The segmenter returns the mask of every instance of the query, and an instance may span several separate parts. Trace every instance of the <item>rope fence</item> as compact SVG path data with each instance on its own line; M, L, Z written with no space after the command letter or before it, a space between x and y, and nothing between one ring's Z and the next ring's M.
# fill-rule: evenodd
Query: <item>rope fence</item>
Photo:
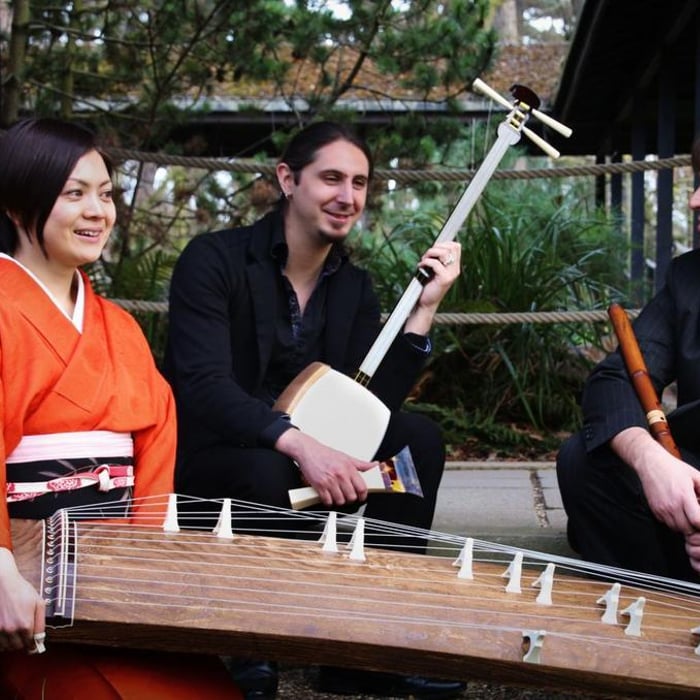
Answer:
M609 320L607 311L602 310L522 312L474 313L457 313L449 312L437 313L435 317L435 323L441 325L502 325L526 323L558 323L581 322L604 322ZM167 302L119 299L111 300L129 312L145 312L165 314L169 311ZM635 318L639 313L640 309L631 309L626 311L630 318ZM386 320L388 314L382 314L382 320Z
M504 180L593 176L644 172L691 166L691 157L688 155L647 161L637 161L526 169L506 169L495 172L491 177L495 180ZM275 162L249 159L211 158L191 157L112 148L105 151L115 161L125 161L129 160L152 163L158 165L167 165L216 171L237 172L272 176L275 172ZM385 169L376 169L373 177L385 181L391 180L401 184L431 181L451 182L471 180L477 171L476 169L461 169L436 167L417 170Z
M690 155L681 155L662 159L541 168L500 170L492 174L491 179L502 180L592 176L634 173L669 169L692 166ZM104 152L116 162L133 161L207 170L245 173L274 176L277 161L246 158L223 158L188 156L151 152L113 147L105 147ZM445 168L438 166L418 170L412 169L391 169L381 168L375 169L373 177L385 181L391 180L401 184L430 181L452 182L472 179L478 169ZM5 129L0 129L0 134L4 133Z
M525 169L497 170L491 177L495 180L505 180L594 176L638 173L692 166L690 154L663 159ZM184 156L116 148L110 148L105 150L114 161L135 161L152 163L158 165L274 176L276 163L270 160L262 161L253 159L215 158ZM608 322L608 316L605 310L578 311L509 312L501 313L437 313L434 323L442 325L499 325L528 323ZM383 181L391 180L399 184L407 184L430 181L451 182L468 182L476 173L477 169L461 169L436 167L419 170L375 169L374 177ZM167 302L119 299L112 300L127 311L166 314L168 310ZM631 319L639 315L639 308L626 311ZM389 315L383 313L383 320Z

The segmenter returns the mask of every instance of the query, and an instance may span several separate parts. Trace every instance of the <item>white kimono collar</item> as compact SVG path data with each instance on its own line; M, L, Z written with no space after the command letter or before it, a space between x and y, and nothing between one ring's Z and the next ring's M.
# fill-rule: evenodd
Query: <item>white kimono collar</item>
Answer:
M78 284L76 300L74 311L72 316L67 313L58 303L55 297L38 277L34 273L21 263L9 255L0 252L0 258L9 260L16 264L32 278L47 295L61 313L68 318L81 334L83 330L85 303L84 281L80 272L76 270Z

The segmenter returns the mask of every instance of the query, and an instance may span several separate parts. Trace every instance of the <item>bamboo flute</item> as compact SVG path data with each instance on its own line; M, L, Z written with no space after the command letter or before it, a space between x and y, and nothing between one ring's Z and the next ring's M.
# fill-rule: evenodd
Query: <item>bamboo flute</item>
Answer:
M619 348L632 383L646 416L647 424L652 435L668 452L681 459L680 452L674 440L669 427L666 416L650 377L635 334L626 312L619 304L613 302L608 309L608 313L619 344Z

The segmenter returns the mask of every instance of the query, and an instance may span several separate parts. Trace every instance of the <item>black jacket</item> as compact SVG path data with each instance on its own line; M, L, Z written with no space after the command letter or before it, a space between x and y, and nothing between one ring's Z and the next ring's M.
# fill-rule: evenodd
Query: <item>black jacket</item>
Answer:
M261 433L270 438L270 426L282 416L254 396L263 383L273 345L276 311L275 279L279 272L276 261L270 256L275 227L282 226L281 215L275 212L248 227L205 233L194 238L186 247L176 265L171 282L168 341L164 371L173 388L177 403L180 455L192 455L202 448L224 443L240 446L261 446ZM380 308L367 273L345 260L337 272L328 278L327 307L323 357L317 359L346 374L353 376L380 330ZM399 334L368 386L392 411L398 409L415 382L426 356Z
M678 408L667 416L677 445L693 450L700 449L700 249L675 258L671 263L665 285L644 308L633 325L650 376L659 396L665 387L677 381ZM595 368L585 386L582 404L584 421L583 434L588 452L607 442L622 429L634 426L647 427L646 418L630 381L620 354L616 350Z

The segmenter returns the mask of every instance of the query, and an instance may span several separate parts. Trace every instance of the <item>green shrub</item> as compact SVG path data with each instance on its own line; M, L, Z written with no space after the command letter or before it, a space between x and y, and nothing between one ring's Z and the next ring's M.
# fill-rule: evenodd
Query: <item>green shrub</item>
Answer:
M462 275L443 301L440 312L526 312L605 308L626 284L624 265L626 246L617 221L592 209L577 188L560 183L529 181L492 183L470 215L459 237L463 244ZM458 430L488 434L487 425L528 425L541 432L574 430L579 420L578 402L581 386L592 364L584 350L589 346L599 346L606 324L566 323L436 325L434 332L434 354L419 387L416 406L435 414L440 406L442 427L447 426L449 440L459 440ZM385 309L391 309L411 278L419 257L435 240L442 222L433 211L410 212L386 234L366 231L353 239L355 258L370 269ZM491 438L503 439L502 430L492 430ZM516 428L512 438L521 441L523 432Z

